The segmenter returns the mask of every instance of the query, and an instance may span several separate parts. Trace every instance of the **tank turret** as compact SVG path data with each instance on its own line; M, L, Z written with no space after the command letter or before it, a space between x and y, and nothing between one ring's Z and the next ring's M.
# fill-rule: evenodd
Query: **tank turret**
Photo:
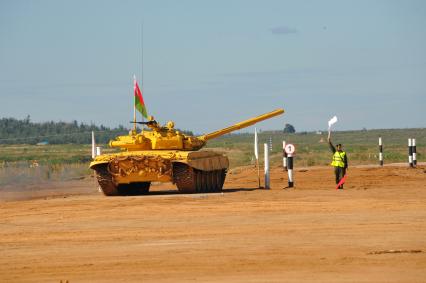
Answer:
M209 192L217 192L222 190L229 164L228 158L224 155L215 151L199 151L209 140L252 125L256 123L284 113L283 108L249 119L220 130L200 136L185 135L174 128L174 122L168 121L165 126L161 125L150 116L147 122L137 122L146 126L150 129L143 129L139 134L134 130L130 131L129 135L119 136L109 143L110 146L120 148L122 152L96 156L90 165L91 169L95 170L99 185L105 195L109 196L118 195L131 195L148 193L151 182L171 182L175 184L180 192L186 193Z
M273 117L281 114L285 111L282 109L277 109L277 110L249 119L220 130L197 137L186 135L174 129L174 122L170 121L164 126L159 125L153 118L146 122L139 122L137 123L146 125L151 130L142 130L139 134L134 131L130 131L129 135L123 136L119 136L108 144L112 147L118 147L124 150L130 151L157 150L182 150L189 151L201 149L206 143L209 140L226 134L252 125L256 123Z

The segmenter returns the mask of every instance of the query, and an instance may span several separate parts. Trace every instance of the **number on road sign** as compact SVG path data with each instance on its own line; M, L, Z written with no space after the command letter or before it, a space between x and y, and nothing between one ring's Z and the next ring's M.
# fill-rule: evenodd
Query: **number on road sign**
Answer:
M285 152L288 154L293 154L295 151L295 146L292 144L287 144L285 147Z

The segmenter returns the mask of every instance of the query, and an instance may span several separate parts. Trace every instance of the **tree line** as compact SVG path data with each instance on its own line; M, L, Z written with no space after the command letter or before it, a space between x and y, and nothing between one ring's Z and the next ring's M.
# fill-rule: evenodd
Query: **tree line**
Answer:
M79 123L75 120L71 122L56 122L52 121L39 123L32 122L29 115L26 118L21 120L14 118L4 118L0 119L0 144L35 144L39 143L60 144L91 144L91 131L95 131L96 141L98 143L106 143L118 135L122 135L127 134L129 130L123 126L121 126L114 128L110 128L102 125L98 126L91 124Z
M130 129L126 128L121 125L115 128L107 127L103 125L98 126L91 124L79 123L75 120L71 122L56 122L52 121L39 123L31 122L29 115L26 118L21 120L14 118L4 118L0 119L0 144L36 144L40 143L57 144L91 144L91 131L95 132L96 143L101 144L105 144L112 140L117 136L122 135L127 135ZM175 129L187 135L192 135L194 134L190 131Z

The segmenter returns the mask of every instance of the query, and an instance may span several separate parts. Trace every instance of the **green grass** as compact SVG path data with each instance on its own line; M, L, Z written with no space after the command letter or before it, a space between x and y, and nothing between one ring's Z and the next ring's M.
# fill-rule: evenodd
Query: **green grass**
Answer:
M71 179L89 175L88 165L91 159L91 145L67 144L65 145L47 145L43 146L29 145L0 145L0 185L18 183L24 180L30 181L63 180ZM342 143L348 155L350 165L363 164L378 164L378 137L382 136L384 147L384 163L407 162L407 137L415 137L417 146L417 160L421 162L426 154L426 129L393 129L391 130L347 131L333 133L332 139L334 143ZM313 133L284 134L277 131L259 132L259 151L262 164L263 152L263 143L267 143L272 137L273 149L270 154L272 166L282 164L282 141L284 140L288 143L292 143L296 146L295 167L323 165L328 165L332 159L327 142L327 132L320 135ZM213 150L224 153L229 157L231 168L254 163L253 143L254 135L246 133L228 135L209 141L205 150ZM103 152L108 153L118 151L103 145ZM36 168L31 166L36 162L40 165Z
M332 140L334 144L338 143L342 143L346 152L348 152L349 164L374 164L378 163L378 138L382 136L384 151L384 159L386 163L401 162L407 162L408 149L407 146L409 137L415 137L417 148L417 160L421 160L426 154L426 129L394 129L359 131L348 131L336 132L332 134ZM330 163L331 155L327 142L327 132L320 135L312 132L308 133L285 134L277 131L267 131L259 134L259 152L263 156L263 143L268 143L270 138L272 138L273 149L271 155L271 164L281 164L282 160L282 141L284 140L288 143L292 143L296 146L295 166L303 166L326 165ZM213 148L221 148L226 152L234 152L233 156L230 155L231 165L236 166L249 164L253 154L253 143L254 135L245 133L224 136L208 142L208 147Z
M64 181L82 178L91 174L91 170L88 167L91 157L91 145L66 144L67 145L46 145L42 146L30 145L0 145L0 186L37 184L50 181ZM103 152L110 152L116 150L106 148Z
M25 162L16 162L0 168L0 186L15 185L32 185L52 181L66 181L80 179L89 175L91 170L88 168L87 163L57 164L43 164L36 166L32 166Z
M56 163L61 164L80 163L89 162L91 159L91 145L65 144L67 145L45 145L41 146L33 145L0 145L0 164L5 163L22 161L31 162L36 161L42 164L49 164ZM110 152L115 150L104 147L104 152Z

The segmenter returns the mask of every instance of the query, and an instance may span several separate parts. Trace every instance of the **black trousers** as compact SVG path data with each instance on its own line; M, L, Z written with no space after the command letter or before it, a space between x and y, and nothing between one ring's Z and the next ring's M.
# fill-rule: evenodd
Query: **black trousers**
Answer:
M336 182L337 185L344 176L346 172L346 168L340 167L334 167L335 176Z

